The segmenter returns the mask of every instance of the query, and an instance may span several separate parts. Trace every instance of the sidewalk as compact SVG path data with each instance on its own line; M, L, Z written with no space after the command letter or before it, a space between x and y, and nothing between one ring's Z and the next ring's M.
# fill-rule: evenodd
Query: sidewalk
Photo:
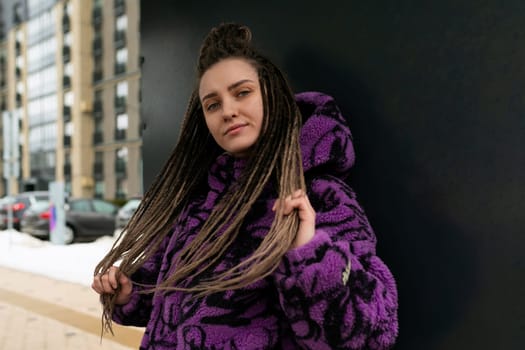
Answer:
M3 267L0 267L0 350L99 350L123 350L138 349L143 332L141 328L114 326L115 336L105 335L101 342L100 336L101 324L101 308L96 295L89 287L73 283L55 280L42 276Z

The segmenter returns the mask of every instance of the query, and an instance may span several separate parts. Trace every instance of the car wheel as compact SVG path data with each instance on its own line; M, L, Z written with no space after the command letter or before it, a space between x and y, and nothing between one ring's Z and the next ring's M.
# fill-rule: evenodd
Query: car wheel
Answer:
M70 244L74 241L75 235L74 229L70 226L65 226L64 235L64 243L66 244Z

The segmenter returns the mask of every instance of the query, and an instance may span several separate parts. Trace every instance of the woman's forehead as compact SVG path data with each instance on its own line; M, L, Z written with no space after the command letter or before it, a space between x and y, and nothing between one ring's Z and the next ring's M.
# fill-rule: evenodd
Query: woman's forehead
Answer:
M222 60L211 66L203 75L200 81L199 88L199 96L204 96L202 95L217 90L228 89L231 85L243 80L258 82L258 71L247 60L240 58L231 58L229 59Z

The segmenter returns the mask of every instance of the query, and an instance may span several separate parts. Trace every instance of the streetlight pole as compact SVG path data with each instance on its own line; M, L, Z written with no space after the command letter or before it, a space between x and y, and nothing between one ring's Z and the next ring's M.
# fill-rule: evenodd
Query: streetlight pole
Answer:
M19 151L19 124L18 111L4 111L2 115L3 127L3 145L4 149L3 156L3 165L4 163L3 175L7 183L7 187L6 194L9 199L12 194L13 180L19 177L20 172L19 161L20 156ZM13 225L13 212L11 203L7 203L8 213L8 229L12 231Z

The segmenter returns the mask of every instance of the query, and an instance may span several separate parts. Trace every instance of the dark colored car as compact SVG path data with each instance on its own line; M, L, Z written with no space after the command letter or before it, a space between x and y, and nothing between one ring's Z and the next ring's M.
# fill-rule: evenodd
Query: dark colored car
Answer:
M115 230L115 217L118 207L106 201L98 199L81 199L68 199L65 205L65 243L68 244L76 240L92 240L105 235L112 236ZM46 203L39 203L32 206L26 211L21 221L21 231L37 237L48 239L50 234L49 223L51 214L49 201Z
M25 192L11 196L10 200L1 206L0 211L0 216L4 222L2 226L7 227L8 213L9 206L11 207L13 214L13 228L20 231L20 222L22 218L24 213L29 207L38 202L43 201L49 201L49 193L46 191L31 191L29 192Z
M124 228L127 223L140 204L141 200L140 198L132 198L125 203L118 211L115 219L115 223L116 229L120 230Z

